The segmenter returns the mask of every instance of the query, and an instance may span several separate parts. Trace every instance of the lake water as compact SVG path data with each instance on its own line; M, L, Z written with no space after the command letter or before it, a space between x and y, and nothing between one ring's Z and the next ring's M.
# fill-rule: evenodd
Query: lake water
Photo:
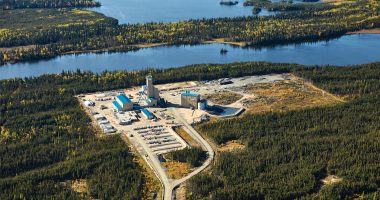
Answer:
M102 6L100 7L88 9L90 10L105 14L107 16L118 19L120 24L129 24L153 22L173 22L194 19L208 18L227 17L248 16L252 16L252 7L243 7L244 0L238 0L239 4L232 6L220 5L220 0L166 0L162 1L154 0L100 0ZM263 10L260 15L267 15L274 14Z
M191 64L212 63L226 63L242 61L260 61L279 62L296 63L308 65L323 65L327 64L336 65L343 65L362 64L371 62L380 61L380 35L349 35L333 40L314 43L309 43L278 46L270 48L255 49L251 48L243 48L221 44L210 44L198 45L164 46L142 49L137 51L121 53L87 54L73 55L65 55L53 59L40 61L31 63L19 63L0 67L0 79L4 79L17 77L36 76L48 73L59 73L63 71L74 71L78 69L96 72L119 70L133 70L149 68L163 68L183 66ZM219 53L221 48L227 49L228 53L223 55Z

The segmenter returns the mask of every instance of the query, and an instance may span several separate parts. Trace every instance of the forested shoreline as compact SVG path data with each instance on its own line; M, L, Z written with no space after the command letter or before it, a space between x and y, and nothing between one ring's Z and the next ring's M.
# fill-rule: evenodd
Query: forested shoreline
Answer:
M81 1L75 0L3 0L0 4L0 9L8 10L26 8L55 8L76 7L97 7L101 5L99 2L91 0L79 0Z
M95 50L107 51L109 49L115 49L119 51L127 51L133 49L130 45L163 43L171 45L182 44L198 44L203 42L222 38L228 42L242 42L246 46L261 46L326 40L339 37L349 32L380 27L380 2L372 0L361 1L324 6L319 6L315 9L305 9L299 12L284 13L272 16L262 17L255 16L247 17L224 18L192 20L182 22L135 24L118 25L116 20L99 15L86 22L62 24L54 25L54 19L51 25L39 28L33 27L14 30L8 19L16 17L7 11L0 19L3 23L0 27L0 47L6 47L32 45L38 45L37 50L22 49L0 52L0 65L7 63L22 61L30 61L53 57L74 51L79 52ZM94 17L92 12L86 11L88 16ZM32 15L33 9L24 10ZM62 9L55 12L66 12ZM101 18L100 23L96 18ZM84 32L86 37L81 37Z

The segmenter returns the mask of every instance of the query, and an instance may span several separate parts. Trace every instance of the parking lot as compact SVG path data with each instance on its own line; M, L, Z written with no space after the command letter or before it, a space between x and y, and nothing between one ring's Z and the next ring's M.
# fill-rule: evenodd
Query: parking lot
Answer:
M163 108L147 108L155 117L152 119L148 119L143 116L140 109L135 109L131 111L117 111L112 104L112 102L118 94L125 94L132 98L133 103L137 105L139 101L138 97L133 98L131 94L136 92L133 90L121 90L117 91L107 92L101 93L85 94L78 96L79 99L92 119L95 127L100 129L102 133L106 135L119 134L124 134L133 141L139 143L135 145L145 147L145 151L150 151L155 154L159 154L185 148L187 144L172 128L180 125L168 110Z
M169 152L175 150L181 149L186 147L187 146L185 142L170 128L169 127L165 127L162 125L155 125L157 126L141 127L137 127L133 129L133 133L134 131L137 138L138 136L146 146L147 145L151 151L158 154L163 153Z

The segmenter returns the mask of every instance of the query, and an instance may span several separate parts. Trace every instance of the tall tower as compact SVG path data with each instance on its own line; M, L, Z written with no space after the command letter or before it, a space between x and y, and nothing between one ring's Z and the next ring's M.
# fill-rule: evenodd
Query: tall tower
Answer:
M155 96L154 97L154 92L153 79L151 75L150 75L146 76L146 77L147 97L150 98L154 98Z

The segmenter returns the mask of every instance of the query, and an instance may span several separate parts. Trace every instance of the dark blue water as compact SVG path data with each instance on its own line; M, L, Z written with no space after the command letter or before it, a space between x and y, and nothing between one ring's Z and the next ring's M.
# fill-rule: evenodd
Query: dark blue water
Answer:
M120 24L128 24L154 22L174 22L192 19L227 17L248 16L252 16L252 7L243 7L244 0L238 0L239 4L232 6L219 5L220 0L166 0L162 1L156 0L100 0L102 7L88 9L105 14L107 16L118 19ZM273 14L263 10L259 15L268 15Z
M251 48L245 49L223 44L210 44L191 46L187 45L181 46L165 46L142 49L134 52L116 53L70 55L66 55L52 59L31 63L21 63L10 65L0 67L0 79L4 79L17 77L36 76L48 73L59 73L65 70L69 70L73 71L77 69L93 71L94 72L102 72L106 70L131 70L142 69L150 67L163 68L183 66L191 64L210 63L227 63L241 61L260 61L279 62L296 63L310 65L318 64L319 65L329 64L334 65L346 65L359 64L380 61L380 35L371 35L347 35L335 40L313 43L308 43L296 45L290 45L278 46L271 48L253 49ZM227 49L228 53L224 55L219 54L221 48Z

